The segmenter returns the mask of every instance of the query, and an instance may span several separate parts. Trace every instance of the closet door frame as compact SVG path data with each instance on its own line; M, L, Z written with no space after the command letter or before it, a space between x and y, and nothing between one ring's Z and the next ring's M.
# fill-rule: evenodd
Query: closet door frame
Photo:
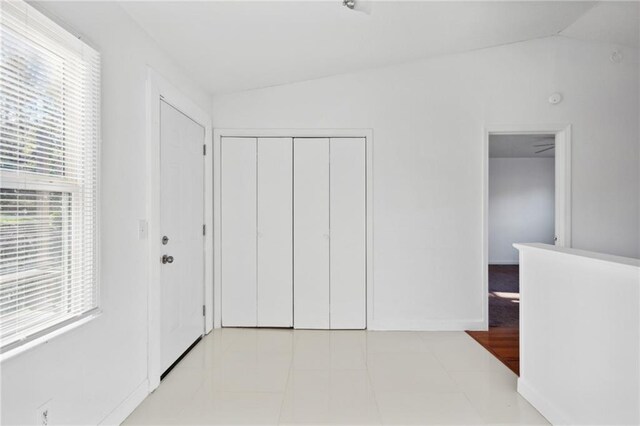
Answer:
M214 284L213 300L214 310L213 314L214 328L221 328L221 312L222 308L221 297L221 189L221 142L223 137L279 138L364 138L366 155L366 296L366 328L374 328L375 318L374 312L373 253L373 183L373 129L214 129L213 134L213 221L214 225L213 234L213 255L214 264L213 268Z

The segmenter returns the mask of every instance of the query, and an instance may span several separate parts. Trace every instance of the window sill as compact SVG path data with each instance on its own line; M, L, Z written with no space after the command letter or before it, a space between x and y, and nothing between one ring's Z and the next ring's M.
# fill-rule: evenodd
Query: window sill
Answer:
M51 340L86 324L101 316L102 310L98 310L73 322L50 332L44 335L28 341L26 343L0 354L0 363L4 363L6 361L32 349L47 343Z

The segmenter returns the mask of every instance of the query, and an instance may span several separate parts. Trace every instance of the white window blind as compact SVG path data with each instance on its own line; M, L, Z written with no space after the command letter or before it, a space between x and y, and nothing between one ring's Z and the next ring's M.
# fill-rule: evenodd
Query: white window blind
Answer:
M0 343L3 352L94 312L98 305L97 254L97 162L99 135L99 56L97 52L22 1L3 1L0 5Z

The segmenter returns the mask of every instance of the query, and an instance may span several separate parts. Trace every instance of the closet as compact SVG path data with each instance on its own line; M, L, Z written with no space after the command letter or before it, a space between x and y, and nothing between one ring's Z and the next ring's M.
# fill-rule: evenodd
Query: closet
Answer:
M222 325L228 327L288 327L320 329L366 329L366 138L252 138L221 137L221 291Z
M292 138L223 138L221 146L221 216L222 224L221 237L222 317L224 326L251 327L291 327L293 323L292 310Z

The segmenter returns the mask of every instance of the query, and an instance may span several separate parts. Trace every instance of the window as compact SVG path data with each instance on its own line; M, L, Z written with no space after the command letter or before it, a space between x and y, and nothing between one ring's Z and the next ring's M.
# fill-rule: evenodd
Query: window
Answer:
M22 1L1 1L0 6L0 339L3 352L95 312L98 306L97 247L97 161L99 134L99 54Z

